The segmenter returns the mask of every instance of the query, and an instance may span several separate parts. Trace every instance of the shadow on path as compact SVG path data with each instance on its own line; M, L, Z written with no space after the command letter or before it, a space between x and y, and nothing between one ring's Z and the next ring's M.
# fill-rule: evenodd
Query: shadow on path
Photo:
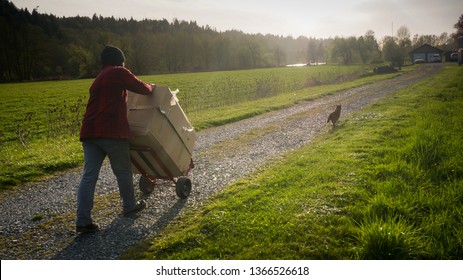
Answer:
M171 205L169 209L160 214L158 219L151 225L146 227L137 223L137 219L141 219L141 216L150 214L147 212L141 212L136 216L127 218L120 215L108 226L96 233L84 235L76 235L73 242L56 254L52 259L69 259L82 260L95 259L95 256L102 260L116 259L131 246L163 229L167 225L181 212L188 199L180 199ZM119 235L127 235L131 238L124 238L124 243L120 242Z

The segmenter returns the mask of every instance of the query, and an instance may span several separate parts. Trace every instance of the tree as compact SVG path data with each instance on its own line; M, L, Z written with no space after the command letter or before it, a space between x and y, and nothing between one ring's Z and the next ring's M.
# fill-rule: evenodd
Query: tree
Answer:
M397 43L395 38L394 37L386 36L383 40L383 47L382 51L383 53L383 57L385 61L389 61L391 64L391 66L401 67L403 65L404 59L403 54L401 49Z
M332 44L332 48L331 53L333 58L336 59L340 59L342 64L347 65L352 64L354 61L355 54L358 50L358 48L357 39L354 37L350 37L346 39L344 38L337 37L333 40Z
M69 74L73 75L74 77L83 78L87 78L93 76L94 71L99 69L92 69L95 59L90 51L80 46L71 43L68 47L69 59L68 63L71 65Z
M403 63L404 59L407 55L412 49L412 45L411 36L410 32L406 26L401 26L397 31L397 42L399 50L396 55L396 63L399 67L403 65Z
M221 70L231 69L230 68L230 46L231 42L228 38L222 37L214 37L213 40L214 51L213 52L214 61L216 61L216 69Z
M463 36L463 13L459 18L459 20L454 26L457 30L455 34L455 36L459 37L462 36Z
M308 62L314 62L312 63L321 62L325 62L323 40L319 39L311 38L309 38L307 48L307 56Z
M137 74L142 73L148 73L152 70L150 66L154 64L153 53L155 53L153 49L157 45L153 39L153 35L148 35L138 32L126 40L130 42L130 51L125 53L127 57L128 62L127 63L132 71Z
M379 46L374 35L374 31L368 30L364 36L359 37L357 41L358 51L361 59L364 64L368 62L374 61L380 57L380 53Z
M461 48L463 48L463 13L459 18L458 22L453 27L457 29L455 33L453 35L454 40L458 43L458 47Z
M284 65L285 59L285 53L281 50L280 46L277 46L274 50L273 54L274 58L275 61L277 66L281 66Z

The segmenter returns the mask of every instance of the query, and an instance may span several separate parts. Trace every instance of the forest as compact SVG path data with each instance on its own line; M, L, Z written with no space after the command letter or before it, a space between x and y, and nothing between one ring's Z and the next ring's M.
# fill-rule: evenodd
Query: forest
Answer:
M406 25L399 28L396 36L387 36L378 40L373 31L367 30L363 36L325 38L280 36L269 34L247 34L239 30L231 30L220 32L210 26L200 26L194 21L155 19L136 20L123 18L105 17L94 14L91 18L82 16L64 17L40 13L36 10L19 9L10 1L0 0L0 82L87 78L94 77L100 70L99 54L103 47L109 44L118 46L126 53L126 66L137 75L146 75L151 74L230 70L275 67L299 63L336 63L345 65L354 64L391 63L399 66L407 61L409 51L426 43L447 51L456 50L456 35L445 33L439 35L411 35Z

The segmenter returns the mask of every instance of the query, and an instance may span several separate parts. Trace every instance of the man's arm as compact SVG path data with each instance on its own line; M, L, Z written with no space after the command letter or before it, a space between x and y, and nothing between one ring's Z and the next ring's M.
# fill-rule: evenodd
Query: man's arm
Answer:
M124 87L130 91L136 93L144 95L147 95L153 92L154 92L156 86L153 82L153 84L149 84L142 81L138 78L129 70L125 68L121 68L121 81Z

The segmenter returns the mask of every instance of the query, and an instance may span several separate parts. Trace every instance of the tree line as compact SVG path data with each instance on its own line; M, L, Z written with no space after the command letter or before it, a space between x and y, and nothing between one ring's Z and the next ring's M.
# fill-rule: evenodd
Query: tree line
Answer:
M444 32L441 36L429 35L416 35L412 37L406 27L401 27L395 37L386 37L378 42L373 31L368 31L361 37L339 37L324 39L301 36L297 38L265 34L247 34L237 30L220 32L209 26L200 26L194 21L144 19L140 20L99 16L95 14L91 17L59 17L49 14L41 14L35 9L31 12L26 9L19 9L12 3L6 0L0 0L0 82L52 79L69 79L94 77L100 70L99 53L106 44L118 45L126 55L126 65L135 73L139 75L147 74L229 70L274 67L297 63L314 63L318 62L347 64L364 63L400 62L404 60L410 50L425 43L447 50L455 49L455 38Z

